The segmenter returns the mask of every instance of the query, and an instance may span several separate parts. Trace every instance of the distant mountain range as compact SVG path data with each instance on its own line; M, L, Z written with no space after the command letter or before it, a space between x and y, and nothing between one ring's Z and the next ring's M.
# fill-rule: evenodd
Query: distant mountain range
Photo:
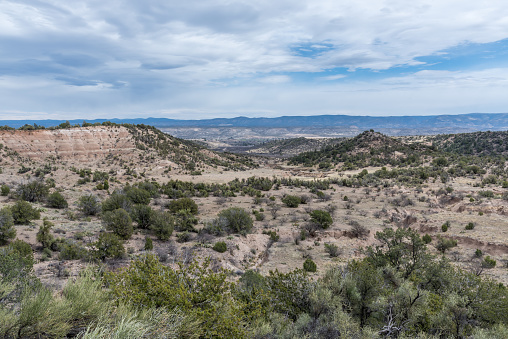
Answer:
M470 113L472 114L421 116L386 116L382 117L364 116L332 115L302 116L286 116L271 118L251 118L245 117L192 120L183 120L159 118L113 119L104 119L86 120L90 123L109 121L117 123L144 124L154 126L158 128L178 128L193 127L208 128L227 127L260 128L295 128L299 127L312 128L351 128L357 130L365 130L369 129L382 130L390 129L399 130L411 130L411 134L420 130L425 134L476 131L490 131L508 130L508 113ZM35 124L47 127L56 126L66 121L64 120L1 120L0 125L6 125L17 128L27 124ZM72 124L81 124L83 119L68 120Z

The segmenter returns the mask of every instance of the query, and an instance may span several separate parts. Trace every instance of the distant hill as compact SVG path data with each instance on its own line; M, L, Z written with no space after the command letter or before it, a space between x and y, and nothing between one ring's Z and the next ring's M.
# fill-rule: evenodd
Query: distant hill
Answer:
M109 121L117 123L140 124L150 125L159 128L170 128L199 127L203 128L232 127L255 128L294 128L298 127L313 128L351 128L357 130L375 129L389 135L399 135L420 134L431 134L485 131L493 131L508 130L508 113L470 113L472 114L424 116L388 116L384 117L362 116L334 115L300 116L285 116L273 118L251 118L245 117L192 120L181 120L161 118L115 119L104 119L88 120L89 123ZM26 124L35 124L46 127L55 126L65 122L64 120L2 120L0 124L18 128ZM68 120L72 124L79 124L84 123L82 119Z
M436 149L439 149L448 152L466 155L508 155L508 131L498 131L492 132L488 132L480 132L456 134L440 135L428 137L428 139Z

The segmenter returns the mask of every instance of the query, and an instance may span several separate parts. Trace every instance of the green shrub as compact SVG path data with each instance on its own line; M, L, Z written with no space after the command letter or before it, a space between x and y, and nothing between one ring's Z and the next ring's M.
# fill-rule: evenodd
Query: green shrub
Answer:
M432 238L429 234L425 234L422 238L422 239L426 245L427 244L428 244L432 242Z
M0 191L1 196L6 196L8 195L10 191L10 187L4 184L4 185L1 186Z
M32 207L31 204L23 200L19 200L10 208L12 215L15 224L28 224L32 220L36 220L40 218L40 213L38 209Z
M469 222L465 227L466 230L473 230L475 228L475 224L473 222Z
M338 257L339 255L339 248L337 245L329 243L325 243L324 248L325 246L325 252L327 252L330 256L331 257Z
M494 193L492 191L488 190L486 191L479 191L478 194L479 196L487 198L492 198L494 197Z
M314 261L309 258L307 258L304 263L303 265L303 269L308 272L316 272L317 270L317 266Z
M144 229L148 229L152 223L153 216L154 212L150 206L146 205L134 205L130 214L132 219L136 222L139 228Z
M153 231L157 239L165 241L169 240L173 232L174 228L174 217L166 212L154 211L152 218L150 229Z
M5 208L0 209L0 245L6 245L10 240L15 238L16 234L16 230L14 227L14 221L11 210L7 207L3 207Z
M191 240L191 235L188 231L184 231L186 232L179 233L175 236L177 236L177 242L182 243L183 243L187 242Z
M141 204L146 205L150 203L151 195L149 192L143 189L136 187L129 187L124 189L124 191L127 197L132 203L137 204Z
M194 200L193 200L189 198L179 198L181 199L174 200L168 203L167 207L171 213L176 214L178 211L183 210L188 210L191 214L196 215L198 212L198 207Z
M490 256L486 256L482 262L482 267L489 269L495 267L497 263L496 260L492 259Z
M444 254L447 250L453 247L457 246L457 241L453 239L449 239L440 237L438 237L438 240L435 246L437 250Z
M250 232L253 226L253 221L251 217L248 212L241 208L237 207L231 207L220 212L217 219L220 220L220 224L225 228L227 233L240 233L244 234Z
M75 260L84 259L88 257L88 253L87 249L77 244L78 243L65 242L61 247L59 255L59 259L62 260Z
M134 230L132 224L132 220L127 212L124 209L120 208L119 209L112 211L105 212L102 216L103 223L107 230L113 231L116 235L123 239L129 239L132 235Z
M212 249L216 251L216 252L223 253L227 251L227 246L225 242L221 241L220 242L216 242Z
M441 226L442 232L447 232L450 226L450 222L448 221L447 221Z
M103 261L109 258L120 258L124 256L125 250L122 242L120 238L114 234L110 233L104 233L104 232L99 235L98 241L93 244L93 253L95 258Z
M328 228L332 225L333 221L332 217L331 217L330 213L327 212L322 210L314 210L309 213L312 222L313 222L323 229L327 229Z
M123 209L127 211L131 211L133 204L131 200L124 194L118 193L119 192L114 192L109 198L103 201L102 206L102 212L113 211L117 209Z
M153 242L151 238L147 236L146 238L145 236L145 240L144 249L145 251L149 251L153 250Z
M476 249L475 254L475 256L479 258L483 256L483 254L482 250L478 249Z
M47 203L48 207L61 209L62 208L66 208L68 207L68 203L61 193L59 192L55 192L51 194L50 194L47 199Z
M101 205L99 200L96 196L92 195L87 195L85 196L81 196L78 201L77 205L79 210L85 215L87 216L92 215L96 215L100 212L101 208Z
M55 225L45 218L43 221L43 225L40 226L37 234L36 237L37 242L41 243L43 249L48 248L50 248L54 241L54 236L50 233L50 229Z
M26 184L21 184L18 186L16 194L21 199L30 202L36 202L43 201L47 196L49 192L49 188L41 181L36 180Z
M256 210L254 214L256 221L263 221L265 219L265 215L264 214L257 211Z
M280 237L277 233L276 231L263 231L262 233L270 236L270 241L275 242L277 242L278 241Z
M286 196L282 198L282 202L288 207L293 208L297 208L301 202L301 198L298 196L290 195L286 195Z

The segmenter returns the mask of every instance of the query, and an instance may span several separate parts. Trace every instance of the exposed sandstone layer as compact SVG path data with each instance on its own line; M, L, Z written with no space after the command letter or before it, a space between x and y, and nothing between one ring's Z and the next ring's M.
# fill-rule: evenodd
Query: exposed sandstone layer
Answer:
M132 136L126 128L119 126L112 127L102 126L94 126L92 127L85 127L55 130L13 131L0 131L0 142L23 157L27 157L33 159L41 159L52 156L62 159L73 159L81 161L93 160L111 154L115 155L132 153L135 148L135 143Z

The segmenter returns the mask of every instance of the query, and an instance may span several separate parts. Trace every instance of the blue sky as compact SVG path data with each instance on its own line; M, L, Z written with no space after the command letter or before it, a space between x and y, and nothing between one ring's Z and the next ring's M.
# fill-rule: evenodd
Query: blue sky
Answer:
M424 115L481 112L508 112L508 2L501 0L470 1L466 0L316 0L312 1L286 0L229 1L223 0L116 0L100 1L26 0L14 1L2 0L0 6L0 119L16 119L158 117L193 119L218 117L335 114L364 115Z

